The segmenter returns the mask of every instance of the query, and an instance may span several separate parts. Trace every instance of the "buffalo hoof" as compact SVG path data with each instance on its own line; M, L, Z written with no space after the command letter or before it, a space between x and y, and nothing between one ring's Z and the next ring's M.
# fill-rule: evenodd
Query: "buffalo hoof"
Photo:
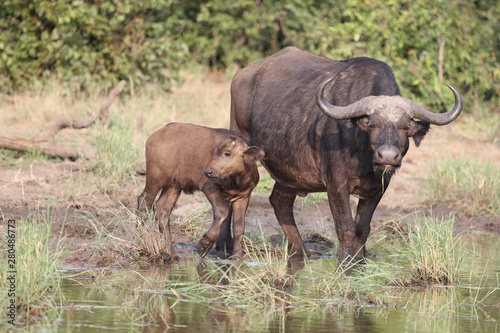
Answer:
M197 253L198 253L200 257L204 258L211 248L212 247L205 247L200 244L198 244L197 249Z

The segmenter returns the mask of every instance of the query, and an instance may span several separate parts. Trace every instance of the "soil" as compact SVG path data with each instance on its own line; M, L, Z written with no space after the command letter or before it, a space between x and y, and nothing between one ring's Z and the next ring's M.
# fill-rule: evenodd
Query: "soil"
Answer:
M101 222L110 233L125 237L135 229L128 214L135 209L137 196L143 189L146 176L138 175L131 181L113 182L94 174L92 160L80 159L74 162L57 160L25 160L23 154L4 158L0 163L0 218L5 222L9 219L20 220L37 211L47 221L52 220L52 233L55 240L64 234L71 254L66 257L63 267L84 268L115 265L124 266L136 263L112 242L96 243L95 221ZM395 175L372 220L372 235L382 230L405 229L407 223L416 215L448 216L451 212L456 214L455 232L484 232L500 236L500 218L468 216L451 209L444 203L429 202L426 193L426 179L432 164L448 157L473 156L480 160L500 165L500 146L462 136L460 122L441 127L433 127L418 149L412 144L400 170ZM296 223L303 236L311 239L310 249L320 251L317 244L324 243L325 236L334 243L326 242L326 248L330 249L337 244L332 217L325 195L317 195L297 200L295 206ZM196 211L203 211L197 237L209 228L211 220L211 210L202 194L196 193L190 196L182 194L172 215L172 229L176 250L183 261L195 257L196 237L185 232L186 224L175 222ZM253 192L247 215L246 235L261 235L261 230L268 236L279 234L280 229L268 199L270 191L260 189ZM6 223L2 223L0 229L5 228Z

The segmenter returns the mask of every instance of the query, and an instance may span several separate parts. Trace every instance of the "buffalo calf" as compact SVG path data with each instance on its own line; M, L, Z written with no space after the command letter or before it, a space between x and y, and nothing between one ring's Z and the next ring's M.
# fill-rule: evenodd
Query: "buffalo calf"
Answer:
M143 192L138 198L138 212L142 212L152 209L157 194L162 191L156 203L156 218L160 232L164 234L169 252L173 259L179 258L174 251L170 229L169 217L181 192L190 194L199 189L205 194L212 206L214 219L212 225L199 242L198 252L202 257L209 251L219 235L223 221L233 219L234 245L230 244L233 256L242 257L241 238L244 232L245 224L244 220L251 192L258 182L259 178L256 162L263 158L265 152L259 147L249 147L245 136L237 132L224 129L216 129L181 123L170 123L152 134L148 139L146 145L146 184ZM225 235L224 239L230 239L229 235Z

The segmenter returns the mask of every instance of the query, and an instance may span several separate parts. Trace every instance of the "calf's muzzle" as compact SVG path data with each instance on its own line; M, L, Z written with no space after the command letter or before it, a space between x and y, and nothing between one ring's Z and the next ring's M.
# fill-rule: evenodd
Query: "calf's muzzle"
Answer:
M205 175L209 178L216 178L217 176L216 172L213 170L208 168L204 170Z

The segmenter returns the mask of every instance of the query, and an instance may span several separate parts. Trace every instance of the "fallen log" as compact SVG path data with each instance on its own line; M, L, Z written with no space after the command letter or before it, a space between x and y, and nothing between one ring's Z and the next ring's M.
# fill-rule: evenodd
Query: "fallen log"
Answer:
M87 112L90 118L83 120L74 120L63 114L57 115L39 131L37 135L31 138L26 138L0 135L0 148L22 152L33 151L37 151L49 156L56 157L67 158L74 161L81 155L85 155L76 148L58 145L52 143L54 137L61 129L69 127L75 129L88 128L94 124L98 117L96 113L91 109L87 107ZM109 108L112 102L124 88L126 81L122 80L118 85L102 103L99 112L99 120L104 129L109 128Z
M97 117L96 113L87 107L87 113L89 114L89 118L84 120L73 120L63 114L58 115L51 120L37 135L32 138L26 138L6 136L0 136L0 148L22 152L33 151L38 151L48 156L66 158L74 161L80 156L79 152L77 148L58 145L52 143L54 137L57 132L64 128L70 127L75 129L88 128L96 121Z

